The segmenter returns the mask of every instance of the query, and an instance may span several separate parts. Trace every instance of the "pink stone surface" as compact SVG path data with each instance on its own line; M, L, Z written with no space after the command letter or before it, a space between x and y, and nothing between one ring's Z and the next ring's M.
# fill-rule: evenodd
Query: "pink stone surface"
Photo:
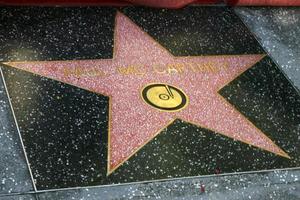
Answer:
M136 25L128 18L119 12L116 17L114 55L113 59L63 61L25 62L11 62L6 64L11 66L37 74L95 92L109 96L111 105L109 139L108 172L111 172L129 158L176 118L183 120L214 131L218 133L241 141L282 156L289 156L275 144L230 104L218 94L218 90L262 59L265 55L242 55L208 56L176 57L171 54ZM185 92L189 98L189 103L186 108L177 112L165 112L155 109L143 101L140 94L143 87L151 83L163 83L175 86ZM206 71L202 72L194 72L191 68L180 73L159 73L170 64L179 63L185 66L206 64L209 62L214 63L219 70L215 72ZM136 66L138 70L137 74L131 74L125 75L118 72L119 67L123 68L129 66Z

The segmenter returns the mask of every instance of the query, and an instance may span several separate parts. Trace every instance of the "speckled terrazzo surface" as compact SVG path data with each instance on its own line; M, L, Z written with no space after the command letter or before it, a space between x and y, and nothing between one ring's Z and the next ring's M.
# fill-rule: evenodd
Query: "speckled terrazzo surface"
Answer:
M10 107L6 94L2 79L1 78L0 91L0 129L0 142L1 155L0 160L1 166L0 171L1 177L0 190L0 194L3 194L19 192L25 192L33 190L32 183L24 156L22 145L21 146L19 135L15 125L14 121Z
M78 186L88 186L112 183L150 180L171 177L178 177L203 174L209 174L291 167L298 166L299 158L299 148L298 94L270 57L279 65L297 87L299 82L296 70L298 49L293 45L299 43L297 36L297 25L287 29L286 21L287 17L296 23L299 19L299 9L257 9L239 8L237 12L251 28L270 55L221 90L220 94L293 158L289 161L263 153L239 142L233 142L224 137L178 120L140 150L127 162L111 175L111 180L103 180L101 173L107 152L106 145L107 136L99 134L106 131L108 118L106 97L87 92L79 88L5 66L3 72L19 124L36 183L38 189L51 189ZM2 180L10 179L14 183L3 182L2 193L0 199L148 199L294 199L299 199L299 171L295 170L242 175L209 177L99 188L43 192L36 195L24 195L33 190L27 166L18 136L4 91L2 86L3 102L3 122L13 128L3 134L7 141L4 147L7 156L3 157L1 167L16 165L5 172ZM7 37L2 33L2 61L34 60L107 59L113 55L112 46L114 15L114 8L108 10L104 21L93 21L103 12L87 9L64 9L52 13L51 9L35 10L42 15L36 19L28 17L32 11L24 9L18 15L14 14L15 8L6 8L3 17L22 19L22 27L15 26L9 27L19 31ZM263 54L263 50L247 31L227 8L189 8L177 11L153 11L146 9L127 8L122 11L146 32L175 56L200 55L205 56L223 54L233 55L240 54ZM33 20L40 29L41 35L51 29L51 40L29 34L30 23L25 20ZM99 34L100 31L106 36L99 40L96 35L89 38L96 44L84 46L91 51L100 53L80 53L89 51L80 50L85 42L83 35ZM218 34L213 30L215 26L210 26L201 21L201 17L209 15L207 11L214 12L222 10L215 16L209 16L208 24L224 24ZM247 155L248 166L242 164L243 159L236 160L233 165L229 163L230 154L236 155ZM238 32L236 25L247 35L240 40L229 35ZM196 133L208 141L202 144L193 142ZM68 31L64 30L66 35L61 34L56 21L62 21ZM196 169L191 163L199 163L198 155L206 167ZM287 55L273 49L279 43L279 49L288 46ZM213 154L214 148L209 149L209 143L213 141L220 150ZM199 20L205 31L199 31L199 26L189 26ZM19 33L23 40L19 43L11 42L13 37L17 38ZM85 24L80 20L97 25L97 31ZM82 33L73 34L74 26L80 26ZM208 157L219 160L223 165L212 163ZM39 22L49 20L50 28ZM74 121L76 125L64 125L70 121ZM72 12L73 18L67 17L67 12ZM192 143L203 148L191 148ZM151 164L145 162L145 158L152 159ZM185 175L182 171L194 168ZM197 37L207 38L202 43ZM76 77L85 75L77 71ZM273 24L270 20L279 15ZM188 149L199 153L190 154ZM263 20L253 21L258 16ZM32 41L33 46L27 45L28 41ZM231 145L229 155L225 153ZM79 54L71 48L79 49ZM175 170L168 166L171 162ZM55 45L52 41L61 41ZM284 134L289 131L289 138ZM242 47L246 40L249 43ZM12 193L20 193L16 197ZM14 168L20 169L15 173ZM224 45L217 45L222 41ZM96 140L92 136L99 136ZM52 181L53 173L56 177ZM202 192L201 185L205 188Z
M298 88L300 88L300 80L299 76L300 70L299 66L300 60L300 51L299 47L300 43L299 37L300 33L300 8L253 8L236 8L235 10L247 25L253 33L254 32L260 42L263 46L271 55L274 59L285 72Z

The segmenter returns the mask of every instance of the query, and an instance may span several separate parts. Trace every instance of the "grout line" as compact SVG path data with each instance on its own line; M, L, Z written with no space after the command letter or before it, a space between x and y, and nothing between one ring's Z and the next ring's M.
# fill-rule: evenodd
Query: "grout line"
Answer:
M289 170L293 171L296 170L300 170L300 167L290 167L292 168L272 169L251 171L239 172L235 172L219 174L202 175L196 176L181 177L175 178L169 178L152 180L140 181L123 183L119 183L107 185L96 185L90 186L76 187L64 188L52 189L40 190L36 191L39 193L50 192L54 192L70 190L83 189L102 188L109 187L124 186L138 184L157 183L161 182L170 181L185 180L197 178L214 178L218 177L231 176L253 174L255 173L260 174L270 172L276 173L276 171L285 171Z
M39 193L35 193L33 194L35 199L38 200L40 200Z
M21 144L28 169L31 179L34 191L36 192L37 190L33 176L30 166L28 158L26 152L25 148L21 134L17 120L15 114L11 101L8 90L6 84L2 69L2 67L0 67L0 71L4 86L9 103L14 120L17 130Z
M25 192L26 193L13 193L1 195L0 193L0 197L7 196L12 196L17 195L15 196L23 195L27 195L29 194L39 196L36 194L40 194L48 192L61 192L70 190L89 189L105 188L110 187L115 187L128 186L138 184L139 184L162 183L168 181L170 182L175 181L182 180L182 181L190 179L211 178L217 178L229 176L248 175L253 174L257 174L255 175L271 172L271 173L282 172L286 171L289 172L293 173L293 171L295 171L300 170L300 167L296 167L292 168L274 169L269 170L253 171L246 172L228 173L221 174L215 175L216 174L211 175L195 176L188 177L172 178L156 180L143 181L139 182L133 182L120 184L102 185L78 187L65 188L57 189L42 190ZM296 183L296 181L292 181L288 183ZM274 183L277 184L285 184L283 183Z

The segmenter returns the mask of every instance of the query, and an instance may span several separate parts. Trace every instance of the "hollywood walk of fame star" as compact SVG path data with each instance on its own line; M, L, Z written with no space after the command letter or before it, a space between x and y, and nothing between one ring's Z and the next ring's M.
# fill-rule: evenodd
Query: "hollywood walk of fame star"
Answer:
M108 165L108 175L127 160L171 123L178 118L196 125L213 131L284 157L289 158L287 154L275 144L222 97L217 91L262 59L264 55L242 55L208 56L175 57L143 31L128 18L121 13L117 13L116 17L114 39L114 54L112 59L64 61L7 62L7 65L24 70L69 84L91 91L109 96L110 107L109 120ZM150 86L166 87L167 96L160 97L166 99L170 98L169 94L175 98L186 98L184 105L179 109L172 110L172 112L162 109L158 109L146 102L142 94L145 87ZM171 65L189 66L189 68L165 68Z

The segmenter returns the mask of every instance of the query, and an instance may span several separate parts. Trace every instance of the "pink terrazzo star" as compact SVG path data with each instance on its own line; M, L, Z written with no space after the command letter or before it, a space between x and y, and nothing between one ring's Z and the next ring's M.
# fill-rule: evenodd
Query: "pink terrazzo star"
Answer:
M158 134L176 118L207 128L216 132L288 158L287 154L276 145L230 104L218 94L219 90L246 70L262 59L265 55L241 55L211 56L175 57L144 32L129 19L121 13L116 14L114 57L110 59L67 61L21 62L10 62L5 64L24 70L79 87L87 90L106 95L110 97L110 119L108 165L108 175L112 172ZM189 99L188 105L182 110L175 112L166 112L158 110L145 103L141 97L141 89L151 83L162 83L176 86L186 93ZM182 66L174 69L170 66ZM215 68L204 67L209 65Z

